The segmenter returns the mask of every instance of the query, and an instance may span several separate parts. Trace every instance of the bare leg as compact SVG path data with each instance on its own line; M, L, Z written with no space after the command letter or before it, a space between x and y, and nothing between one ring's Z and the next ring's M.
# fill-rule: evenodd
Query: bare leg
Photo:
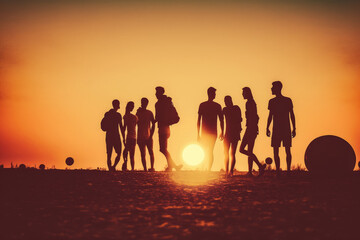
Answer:
M117 154L117 156L116 156L113 168L115 170L116 167L120 160L120 155L122 153L118 153L120 154Z
M135 147L135 142L134 144L130 146L129 153L130 151L130 156L131 166L132 170L134 170L135 160L134 162Z
M142 144L138 144L140 151L141 155L141 159L144 170L145 171L147 170L146 165L146 153L145 144L141 143Z
M151 169L154 169L154 159L153 144L152 139L149 139L149 144L148 142L147 147L150 157Z
M288 171L292 170L291 169L291 164L292 158L291 151L291 147L285 147L286 153L287 170Z
M233 173L233 172L236 161L235 155L238 142L239 141L235 141L231 143L231 154L232 158L231 156L232 160L231 163L231 167L230 171L232 175Z
M210 140L209 147L209 166L208 171L211 171L212 165L213 165L214 157L213 155L214 147L216 140L216 135L215 138Z
M109 171L111 171L112 166L111 165L111 157L112 153L110 152L111 153L107 153L107 163Z
M225 159L224 157L225 171L227 175L229 171L229 154L230 142L226 139L224 139L224 151Z
M279 151L279 147L273 147L274 157L275 167L276 165L276 171L279 172L280 170L280 162Z

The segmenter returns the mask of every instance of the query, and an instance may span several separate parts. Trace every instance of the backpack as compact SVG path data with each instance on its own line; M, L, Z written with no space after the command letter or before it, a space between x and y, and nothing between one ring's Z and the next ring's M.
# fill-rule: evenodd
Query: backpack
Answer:
M101 124L101 129L106 132L108 129L109 131L109 125L110 119L107 112L106 114L105 112L105 114L102 120L101 119L101 123L100 126Z
M175 107L174 106L170 97L167 97L166 106L166 110L167 114L166 115L166 122L170 125L171 125L175 124L179 122L180 118Z

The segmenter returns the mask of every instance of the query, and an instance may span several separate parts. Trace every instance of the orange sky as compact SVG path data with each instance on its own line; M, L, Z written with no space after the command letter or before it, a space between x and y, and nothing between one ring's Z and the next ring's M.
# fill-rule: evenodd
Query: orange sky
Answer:
M196 125L198 105L206 99L206 89L210 86L217 88L217 101L224 107L224 95L232 95L234 103L244 111L244 102L240 90L247 85L251 88L258 106L260 134L255 145L255 152L261 160L273 155L269 139L265 135L268 99L272 98L270 88L273 80L280 80L284 83L283 94L292 98L297 124L297 136L293 142L293 165L302 164L306 147L313 138L326 134L338 135L349 141L358 155L360 146L359 131L359 101L360 31L357 25L359 20L353 7L327 8L323 6L267 4L147 4L139 2L138 4L81 4L9 6L2 8L0 27L0 137L0 163L10 166L10 162L37 165L44 163L49 167L65 168L65 157L70 156L75 158L74 168L93 168L106 166L104 132L99 128L102 115L111 107L111 101L116 98L120 100L122 115L127 101L135 101L135 110L139 107L141 97L149 97L149 110L154 110L156 86L162 85L173 99L181 118L180 123L172 127L169 149L176 161L180 162L183 148L196 140ZM214 171L223 167L222 143L218 141L215 148ZM158 153L157 135L155 134L156 170L164 169L166 162L164 157ZM246 170L247 164L245 156L238 153L237 169ZM140 154L136 151L136 168L141 169ZM285 158L281 165L285 168Z

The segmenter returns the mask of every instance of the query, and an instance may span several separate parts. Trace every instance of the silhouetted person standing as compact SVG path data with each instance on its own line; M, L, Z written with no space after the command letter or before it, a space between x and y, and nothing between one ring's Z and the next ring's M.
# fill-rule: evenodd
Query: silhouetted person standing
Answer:
M226 174L232 176L234 168L236 161L235 155L237 146L240 139L240 134L242 129L241 124L242 120L241 113L239 106L233 104L231 96L227 96L224 98L225 106L227 106L223 108L223 114L225 118L225 129L224 142L225 164L225 168ZM231 161L230 174L229 172L229 149L231 153Z
M102 121L101 122L101 126L104 131L106 131L106 138L107 160L107 164L110 171L115 171L116 167L120 160L121 152L121 148L122 148L119 130L119 126L124 140L124 128L122 124L122 118L121 114L117 112L120 108L120 104L119 100L115 99L112 103L113 108L106 112ZM113 147L117 155L113 166L111 165L111 161L112 151Z
M282 88L282 83L279 81L274 81L272 85L271 91L275 98L271 99L268 106L269 112L266 131L267 136L270 137L270 133L269 126L273 120L273 129L271 141L271 146L273 147L274 155L274 159L276 167L277 173L278 175L280 172L280 167L279 148L282 141L284 148L285 146L286 154L287 170L290 171L291 169L291 161L292 157L291 155L292 137L296 137L295 116L293 110L293 106L292 101L290 98L283 96L281 92ZM290 119L292 123L293 129L291 132L290 121Z
M122 171L123 170L127 170L127 160L128 152L130 152L130 157L131 169L134 170L134 165L135 163L134 158L136 142L136 125L138 120L137 116L133 115L131 112L133 111L134 107L134 102L131 101L127 103L126 108L126 112L124 116L124 131L128 130L127 131L125 146L125 148L123 154L124 162Z
M245 118L246 116L246 128L244 136L240 146L240 152L248 156L248 175L252 177L253 161L258 165L259 169L259 175L263 174L266 166L261 164L256 156L253 152L254 145L256 138L258 134L258 124L259 118L257 112L257 107L255 102L250 88L244 87L242 92L243 98L247 100L246 105ZM244 149L247 145L247 150Z
M154 88L156 89L156 94L155 94L158 100L155 105L155 121L157 122L158 126L160 152L163 153L167 160L168 166L166 170L167 171L172 171L173 167L177 170L181 169L182 165L176 165L173 160L167 148L168 148L168 139L170 136L170 125L168 119L169 111L169 107L172 99L164 94L165 91L163 87L158 86L158 87Z
M219 137L221 141L223 138L224 127L224 123L221 105L213 101L215 100L216 94L216 88L210 87L207 91L208 96L208 100L200 104L198 112L197 130L198 132L198 141L200 141L204 149L206 156L208 164L208 171L210 171L213 163L213 151L214 147L217 137L217 119L219 118L220 122L221 132ZM201 134L199 133L201 129Z
M153 140L153 136L155 128L155 121L153 113L149 110L146 109L148 105L148 101L149 102L147 98L142 98L141 101L141 107L139 108L138 109L136 114L138 118L138 122L137 141L141 154L141 158L144 170L145 171L147 171L146 160L146 149L147 147L150 157L151 168L147 170L151 171L155 171L154 166Z

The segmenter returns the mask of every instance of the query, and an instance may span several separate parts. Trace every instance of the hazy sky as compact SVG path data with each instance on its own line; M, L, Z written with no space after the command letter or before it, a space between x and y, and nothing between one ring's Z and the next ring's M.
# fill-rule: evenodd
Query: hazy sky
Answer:
M273 155L269 139L265 135L268 100L273 97L270 90L272 81L279 80L283 82L283 94L292 98L297 122L297 136L293 141L293 165L304 164L304 152L311 139L326 134L337 135L349 141L357 154L360 145L359 116L360 52L359 5L352 1L248 1L198 1L192 4L187 1L153 1L136 1L116 3L118 1L64 1L49 4L45 1L19 2L8 4L2 1L0 7L0 162L6 165L24 163L32 165L44 163L50 167L65 168L65 157L70 156L75 158L75 168L106 167L105 136L99 126L104 113L111 108L111 101L116 98L121 102L120 113L124 114L126 101L135 101L135 110L139 107L141 97L149 97L149 110L154 110L156 86L162 85L173 99L181 118L180 123L172 127L169 149L176 161L180 163L182 148L196 140L196 125L198 105L207 99L206 90L210 85L218 89L216 101L224 107L224 95L231 95L235 104L239 105L244 114L245 101L241 97L241 89L246 86L251 88L258 107L260 119L259 125L260 133L255 145L255 151L261 160ZM214 171L223 167L222 142L218 141L215 150ZM156 169L161 170L166 166L166 159L158 153L157 134L155 134ZM245 156L238 153L236 169L246 170L247 164ZM141 169L140 154L136 151L136 168ZM285 158L281 165L285 168Z

